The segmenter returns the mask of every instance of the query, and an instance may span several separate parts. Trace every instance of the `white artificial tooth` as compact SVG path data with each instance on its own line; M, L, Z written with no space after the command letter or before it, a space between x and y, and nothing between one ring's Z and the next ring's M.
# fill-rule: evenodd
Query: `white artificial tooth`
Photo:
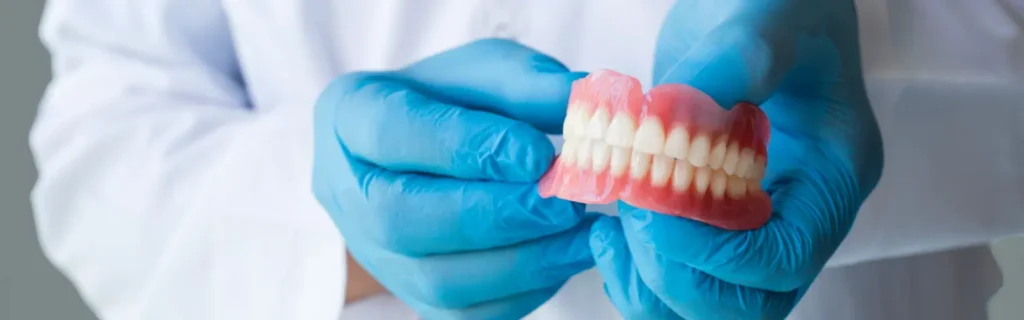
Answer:
M747 172L753 164L755 156L754 151L750 148L743 148L739 153L739 158L734 175L742 177L746 177Z
M592 145L593 143L589 140L584 139L578 144L576 152L576 160L577 166L583 169L587 167L587 165L591 164L591 157Z
M649 170L651 165L652 155L646 153L638 152L634 150L630 159L630 174L631 178L638 180L643 178Z
M712 172L711 168L703 167L695 167L694 174L694 179L693 183L694 187L699 194L704 194L711 182Z
M578 110L575 115L576 116L575 123L569 128L573 130L572 135L576 137L586 137L586 127L589 123L591 118L591 111L590 113L591 106L585 102L581 102Z
M610 173L616 177L620 176L625 173L625 172L629 166L629 162L631 154L631 150L629 148L619 147L611 147L610 168Z
M564 141L561 152L560 157L565 164L571 166L575 164L576 158L576 152L579 141L577 138L569 138Z
M690 163L697 167L703 167L707 165L709 160L711 144L710 138L705 134L698 134L691 142L689 153L687 158Z
M727 187L728 177L723 171L716 171L712 174L711 189L711 194L714 199L720 199L724 197L725 193Z
M650 171L651 175L650 181L652 186L657 187L662 187L666 186L673 172L674 164L675 160L671 157L663 155L655 155L653 158L652 166Z
M724 134L716 139L711 150L709 157L709 161L708 166L716 170L721 169L724 164L724 160L727 152L728 144L728 136Z
M579 109L578 103L572 101L567 109L566 117L563 123L563 137L569 138L571 134L575 132L574 125L575 125L576 115Z
M677 159L687 159L687 152L689 148L690 140L689 135L685 128L676 125L670 132L666 140L663 153Z
M612 119L611 123L609 125L605 140L608 145L618 147L631 148L633 143L634 137L636 133L636 126L632 118L625 112L618 112Z
M592 168L595 173L600 173L604 171L608 166L610 161L611 153L611 147L603 143L604 142L594 141L592 149Z
M746 180L746 184L747 192L748 194L752 195L756 193L761 192L762 189L760 181L754 180Z
M741 199L745 197L747 186L747 181L739 176L729 176L727 184L727 193L730 198L735 199Z
M765 173L766 161L764 156L757 156L752 164L748 170L746 178L757 181L763 179Z
M672 186L674 191L680 193L686 191L693 179L694 173L694 167L685 160L675 161L672 179Z
M587 126L587 137L598 140L603 140L606 134L607 129L610 124L611 118L608 107L604 104L596 109Z
M650 154L661 154L665 143L664 127L658 119L654 117L647 117L641 124L637 131L633 145L633 150Z
M735 175L737 167L739 160L739 148L738 144L734 142L735 143L731 143L727 149L726 155L723 164L723 171L730 175Z

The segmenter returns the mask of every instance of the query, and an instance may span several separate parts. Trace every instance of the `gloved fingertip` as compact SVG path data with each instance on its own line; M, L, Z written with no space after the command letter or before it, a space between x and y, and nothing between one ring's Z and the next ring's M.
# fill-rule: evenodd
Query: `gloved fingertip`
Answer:
M638 229L644 228L648 226L652 220L656 219L657 213L652 211L632 206L623 202L621 202L618 208L619 215L624 221L624 225L628 224L630 226L624 226L625 229L631 226ZM630 229L634 231L639 231L637 230Z
M590 246L595 259L598 260L603 260L611 253L624 246L624 238L622 232L622 228L618 217L614 217L605 215L599 215L595 220L590 229Z
M589 72L581 71L576 71L574 72L569 72L565 74L566 78L571 82L584 78L589 75Z
M795 54L795 42L790 38L778 36L755 27L742 23L734 23L717 28L705 37L715 39L715 41L703 41L686 49L685 53L673 50L677 35L675 29L666 29L659 40L659 50L656 54L655 61L654 80L656 85L666 83L680 83L690 85L707 94L726 110L739 103L746 102L758 105L769 99L779 85L792 62Z
M569 100L572 93L574 82L587 76L588 72L574 72L562 71L555 73L542 73L538 80L531 84L532 89L524 101L530 101L522 105L529 110L532 116L521 118L533 125L541 131L548 134L562 134L563 124L566 117Z
M545 134L526 124L520 122L492 135L497 142L488 145L491 150L482 150L475 152L481 158L476 162L483 164L485 172L494 180L521 183L536 182L545 174L554 163L556 151L551 141Z

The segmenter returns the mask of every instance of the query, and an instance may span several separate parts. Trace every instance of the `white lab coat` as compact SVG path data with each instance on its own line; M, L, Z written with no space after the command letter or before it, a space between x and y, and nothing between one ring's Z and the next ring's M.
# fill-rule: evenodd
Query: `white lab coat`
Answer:
M41 243L47 256L73 282L89 306L104 319L412 319L412 313L388 295L344 306L345 265L343 240L311 194L312 105L320 90L333 78L348 71L395 68L480 37L510 37L550 54L577 70L611 68L648 80L656 31L671 0L368 1L192 0L51 0L45 13L40 36L53 55L54 79L44 96L30 140L40 173L32 196ZM865 205L855 227L808 298L793 315L793 319L976 319L999 281L981 281L977 269L994 268L986 249L951 251L936 256L865 262L976 245L1024 231L1024 146L1024 86L1024 8L1013 0L864 0L859 2L866 78L886 143L886 172L879 187ZM593 269L577 277L528 319L619 319L604 295L599 276Z

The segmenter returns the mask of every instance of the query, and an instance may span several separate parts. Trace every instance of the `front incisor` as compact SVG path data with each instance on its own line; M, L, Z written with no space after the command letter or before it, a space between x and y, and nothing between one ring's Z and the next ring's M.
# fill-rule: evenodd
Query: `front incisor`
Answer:
M664 155L654 155L650 173L651 176L650 181L651 185L655 187L661 187L666 186L673 172L675 159Z
M690 185L694 175L694 167L685 160L675 161L672 179L672 185L673 191L680 193L685 192Z
M618 177L625 173L629 165L631 155L632 151L628 148L615 146L616 147L611 147L610 166L610 173L614 176Z
M707 167L698 167L694 169L694 174L693 187L697 193L703 195L707 190L711 182L712 170Z
M589 140L584 139L577 146L576 154L577 158L576 163L582 168L586 168L586 165L591 163L591 155L592 147L593 143Z
M711 190L712 197L715 199L720 199L724 197L725 193L727 187L728 177L724 172L720 171L714 171L712 175Z
M652 155L634 150L630 159L630 176L634 179L640 180L645 177L650 168L652 157Z
M631 117L624 112L618 112L612 119L607 131L605 142L609 145L617 147L632 148L632 146L636 130L635 124Z
M679 159L687 159L687 154L690 143L690 138L687 130L680 126L675 126L669 134L665 142L664 150L664 154Z
M710 138L705 134L698 134L691 142L687 160L696 167L707 167L710 154L711 144Z
M587 137L591 139L602 140L605 138L607 129L610 125L611 117L607 108L602 107L597 109L596 109L587 126Z
M594 142L591 153L592 153L592 168L595 173L600 173L604 171L608 166L610 161L611 153L611 147L607 145L602 142Z
M635 151L651 154L661 154L665 144L664 127L661 123L661 121L654 117L649 117L645 119L637 130L634 140L633 147Z

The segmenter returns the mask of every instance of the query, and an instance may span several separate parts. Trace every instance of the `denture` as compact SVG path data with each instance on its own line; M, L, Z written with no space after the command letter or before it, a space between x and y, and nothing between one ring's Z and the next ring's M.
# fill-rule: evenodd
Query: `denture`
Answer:
M574 82L563 128L564 144L552 167L542 178L538 187L541 197L555 197L588 204L607 204L619 200L639 208L700 221L723 229L736 230L756 229L766 223L771 215L771 200L761 186L766 166L766 147L770 133L770 125L764 113L754 104L741 103L728 110L721 107L708 95L692 87L681 84L664 84L653 88L644 95L638 79L609 70L600 70Z

